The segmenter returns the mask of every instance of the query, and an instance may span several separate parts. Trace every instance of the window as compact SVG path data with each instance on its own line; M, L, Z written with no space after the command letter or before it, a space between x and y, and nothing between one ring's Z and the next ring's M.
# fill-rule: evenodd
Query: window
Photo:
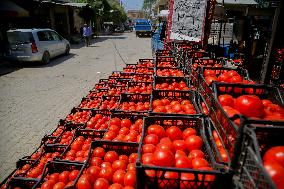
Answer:
M19 31L15 31L13 32L7 32L7 34L8 40L10 44L16 44L21 43L25 44L33 42L34 40L31 32L23 32Z
M53 38L49 32L47 31L41 31L37 32L37 33L39 41L52 41L53 39Z
M58 41L60 41L60 38L58 34L52 31L49 32L50 34L53 38L53 40Z

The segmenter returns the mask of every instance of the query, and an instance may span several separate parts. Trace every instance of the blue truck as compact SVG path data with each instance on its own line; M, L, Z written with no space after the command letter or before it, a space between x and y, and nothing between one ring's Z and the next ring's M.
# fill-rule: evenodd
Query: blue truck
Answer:
M135 22L134 28L136 33L136 36L140 37L141 36L146 36L144 35L151 37L152 35L152 28L151 21L146 19L137 19Z

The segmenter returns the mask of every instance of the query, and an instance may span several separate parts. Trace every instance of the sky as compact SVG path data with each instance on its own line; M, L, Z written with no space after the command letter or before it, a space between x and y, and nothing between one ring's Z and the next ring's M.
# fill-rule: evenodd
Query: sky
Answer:
M136 9L134 10L140 9L142 8L143 2L145 0L121 0L122 3L124 8L126 9L124 10L131 10Z

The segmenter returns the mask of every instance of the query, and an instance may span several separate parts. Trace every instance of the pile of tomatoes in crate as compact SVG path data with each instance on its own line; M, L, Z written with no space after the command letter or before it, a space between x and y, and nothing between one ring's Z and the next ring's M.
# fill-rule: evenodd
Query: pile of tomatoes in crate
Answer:
M73 108L64 120L60 120L56 128L50 135L44 136L40 145L31 155L18 160L16 170L1 184L1 188L39 188L43 189L52 188L103 189L162 188L174 189L197 188L228 188L241 185L247 188L251 188L242 175L249 173L242 171L248 166L244 155L246 137L249 132L254 132L253 128L279 127L283 122L284 118L283 99L276 87L257 84L250 80L246 70L242 68L235 69L227 68L224 60L205 57L211 55L201 49L197 44L178 42L172 45L172 49L156 52L156 59L141 59L135 64L127 64L122 71L114 71L108 78L100 80L81 101L77 107ZM263 158L264 164L260 164L261 159L256 161L261 168L259 172L267 170L264 177L268 174L273 186L282 187L280 180L283 180L283 147L284 143L276 141L275 145L263 148L263 144L256 144L261 150L255 153ZM244 163L240 165L231 161L235 158Z

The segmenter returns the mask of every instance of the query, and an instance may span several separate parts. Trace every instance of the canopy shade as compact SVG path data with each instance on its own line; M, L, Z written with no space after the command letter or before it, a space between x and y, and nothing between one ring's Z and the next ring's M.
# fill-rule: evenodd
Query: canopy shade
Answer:
M228 4L241 5L257 5L258 3L253 0L224 0L224 4ZM219 4L222 4L223 2L223 0L217 0L218 5Z

